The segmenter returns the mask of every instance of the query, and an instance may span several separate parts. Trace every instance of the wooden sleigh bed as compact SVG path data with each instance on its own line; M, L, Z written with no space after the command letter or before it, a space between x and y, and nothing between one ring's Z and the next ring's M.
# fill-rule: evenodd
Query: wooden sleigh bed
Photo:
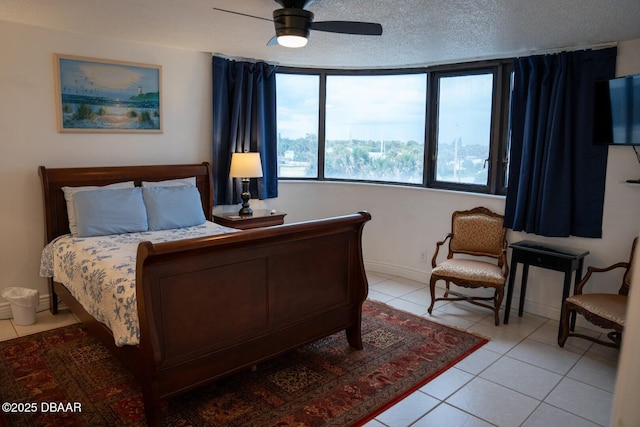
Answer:
M349 345L361 350L361 308L369 290L363 264L361 242L363 226L371 217L366 211L355 214L221 235L162 243L143 242L138 245L135 274L135 288L140 329L139 345L116 346L111 330L91 316L63 284L50 278L50 310L55 314L58 310L58 297L86 326L137 378L142 386L146 417L149 425L158 425L162 421L160 401L241 370L250 368L267 359L344 329ZM212 182L210 165L204 164L144 166L39 169L43 188L46 244L69 231L66 203L61 188L65 186L99 186L129 180L139 185L143 181L158 181L195 176L206 218L212 219Z

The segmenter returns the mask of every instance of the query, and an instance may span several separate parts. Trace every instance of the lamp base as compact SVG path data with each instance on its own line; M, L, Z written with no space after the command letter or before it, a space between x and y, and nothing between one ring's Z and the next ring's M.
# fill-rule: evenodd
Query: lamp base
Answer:
M253 212L251 208L248 206L244 206L243 204L243 206L239 211L239 215L242 216L252 216Z
M249 201L251 197L249 189L249 185L250 179L242 179L242 191L241 195L242 203L242 207L239 211L239 216L252 216L253 212L250 206Z

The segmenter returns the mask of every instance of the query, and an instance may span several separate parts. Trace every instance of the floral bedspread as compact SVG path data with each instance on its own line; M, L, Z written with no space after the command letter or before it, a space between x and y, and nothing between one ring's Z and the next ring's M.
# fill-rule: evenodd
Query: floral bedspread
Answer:
M158 243L190 238L238 232L238 230L226 227L210 222L187 228L82 238L74 238L69 234L55 239L44 248L41 259L40 273L41 277L53 277L56 282L63 283L90 314L112 330L116 346L135 345L139 343L140 330L137 310L135 276L137 247L140 242L147 241Z

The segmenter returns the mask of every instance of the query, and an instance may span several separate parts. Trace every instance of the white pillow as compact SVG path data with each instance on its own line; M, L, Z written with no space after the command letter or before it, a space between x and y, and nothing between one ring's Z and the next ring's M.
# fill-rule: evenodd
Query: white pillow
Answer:
M73 200L73 196L76 192L83 191L87 191L101 189L135 188L134 181L128 181L126 182L122 182L101 186L62 187L67 207L67 211L70 231L73 236L77 237L78 234L75 210Z
M146 188L155 187L166 187L186 185L196 186L196 177L187 177L189 178L184 178L168 180L154 182L144 181L142 183L142 187L148 187Z

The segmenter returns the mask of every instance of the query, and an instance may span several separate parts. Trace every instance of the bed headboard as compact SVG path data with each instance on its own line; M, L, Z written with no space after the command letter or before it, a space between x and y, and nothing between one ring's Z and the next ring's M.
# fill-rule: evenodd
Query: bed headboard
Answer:
M200 164L133 166L99 167L69 168L56 168L50 169L43 166L38 167L42 185L45 222L45 235L46 243L61 235L69 233L69 226L65 198L61 188L68 185L73 187L94 185L101 186L117 182L128 181L134 181L138 187L142 181L155 181L191 177L195 177L197 186L200 192L205 218L212 220L213 194L211 168L209 163L205 162Z

